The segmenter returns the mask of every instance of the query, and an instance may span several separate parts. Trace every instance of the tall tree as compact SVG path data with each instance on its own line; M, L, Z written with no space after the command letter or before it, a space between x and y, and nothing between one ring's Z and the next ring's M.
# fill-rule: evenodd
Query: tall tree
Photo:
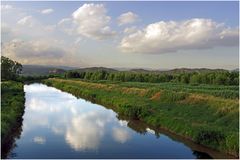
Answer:
M22 71L22 65L16 61L14 61L6 57L2 56L1 57L1 78L4 80L14 80Z

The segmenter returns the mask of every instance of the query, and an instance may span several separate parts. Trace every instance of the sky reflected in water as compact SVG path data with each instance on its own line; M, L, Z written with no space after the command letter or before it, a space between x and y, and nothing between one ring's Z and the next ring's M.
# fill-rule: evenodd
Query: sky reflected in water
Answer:
M124 120L119 120L115 112L100 105L94 104L83 99L78 99L72 95L42 84L33 84L29 85L25 85L24 88L26 95L25 111L22 129L23 131L20 138L16 142L17 146L12 151L14 157L9 158L177 158L195 158L193 151L182 143L174 141L165 135L156 136L154 130L147 128L145 134L141 134L133 129L128 127L128 122Z

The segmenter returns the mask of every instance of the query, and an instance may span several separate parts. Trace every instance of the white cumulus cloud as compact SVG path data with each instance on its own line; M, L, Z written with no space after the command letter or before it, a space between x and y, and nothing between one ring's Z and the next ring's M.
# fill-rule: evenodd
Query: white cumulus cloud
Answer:
M46 9L45 9L40 12L43 14L50 14L54 12L54 10L50 8Z
M130 24L136 22L138 19L138 15L132 12L129 12L121 14L118 18L118 24L121 25Z
M156 23L150 24L144 28L136 31L123 37L121 41L120 46L123 52L144 53L149 53L158 54L171 52L175 52L179 50L194 49L203 49L210 48L218 46L233 46L238 45L239 29L226 27L224 24L220 24L210 19L198 19L193 19L182 21L161 21Z
M129 27L125 28L123 32L126 34L129 34L137 31L137 27L135 26L131 26L133 27Z
M106 15L107 12L103 4L95 4L91 3L89 4L85 4L76 10L72 15L74 21L77 25L77 30L78 34L80 34L86 37L99 40L104 39L111 37L115 35L115 31L112 31L112 30L109 25L111 19L112 18Z
M75 34L76 32L76 24L74 24L72 19L70 18L64 18L60 20L57 25L58 28L65 33L71 36L72 35L77 35Z
M17 24L22 25L33 26L34 21L33 23L33 17L31 16L26 16L24 17L17 22Z
M15 39L11 41L6 43L3 43L2 50L2 54L12 59L16 59L20 62L26 64L36 63L43 64L51 64L64 63L68 57L72 55L70 51L60 46L64 46L65 45L57 41L45 39L46 40L40 40L24 41L19 39Z

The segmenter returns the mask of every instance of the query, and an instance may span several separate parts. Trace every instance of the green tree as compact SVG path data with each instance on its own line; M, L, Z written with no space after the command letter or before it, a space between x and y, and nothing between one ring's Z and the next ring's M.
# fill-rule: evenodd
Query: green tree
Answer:
M195 74L191 76L190 79L190 83L193 84L199 84L200 83L200 79L198 75L199 74Z
M18 75L22 72L22 65L16 61L14 61L6 57L2 56L1 57L1 76L3 80L15 80Z
M227 75L222 73L218 73L220 74L217 74L215 81L215 84L222 85L226 84L227 79Z

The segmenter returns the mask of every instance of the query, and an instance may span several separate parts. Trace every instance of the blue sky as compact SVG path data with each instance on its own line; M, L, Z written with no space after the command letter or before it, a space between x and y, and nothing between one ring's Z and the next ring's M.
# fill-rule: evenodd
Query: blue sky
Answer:
M2 2L2 39L3 45L2 54L19 61L24 64L59 65L86 67L94 66L115 67L140 68L155 68L153 69L186 67L191 68L205 67L210 68L222 68L231 69L238 68L238 54L239 50L238 41L239 34L238 7L238 2L210 2L206 1L198 2L103 2L45 2Z

